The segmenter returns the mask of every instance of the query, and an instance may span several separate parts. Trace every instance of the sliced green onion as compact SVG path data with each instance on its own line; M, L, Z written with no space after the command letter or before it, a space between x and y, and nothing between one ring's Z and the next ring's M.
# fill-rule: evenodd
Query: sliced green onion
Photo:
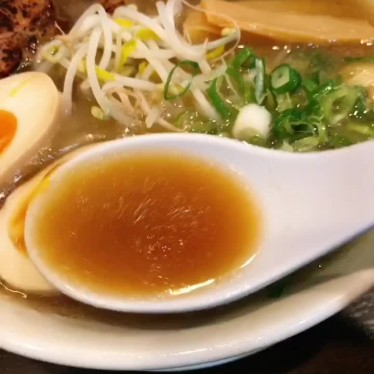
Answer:
M321 107L318 101L312 99L306 106L299 110L303 110L304 116L310 125L312 125L318 134L320 144L325 144L328 139L327 129Z
M235 115L235 110L222 99L217 89L217 78L212 81L212 82L209 87L207 92L210 100L212 104L216 110L223 119L233 119Z
M244 94L245 87L245 83L243 78L242 75L239 70L236 69L232 66L228 66L226 70L226 74L231 78L235 84L235 86L238 91L239 95L243 96Z
M253 67L254 63L255 55L252 50L247 47L245 47L238 53L237 53L232 62L232 66L236 69L238 70L242 68L243 67L249 68Z
M312 98L312 94L316 91L318 87L318 83L311 79L304 79L302 83L302 85L304 89L305 92L309 98Z
M320 101L324 117L328 124L332 125L336 125L347 117L352 111L359 96L359 92L356 88L352 87L345 86L341 86L341 87L331 92L323 97Z
M330 146L334 148L339 148L351 145L353 144L352 141L345 137L338 134L330 134L329 139L329 143L328 141L329 146Z
M226 70L226 74L231 78L237 90L239 95L243 98L241 105L245 105L256 101L252 85L248 82L246 82L243 78L243 76L240 71L236 69L232 66L228 66Z
M250 139L248 141L250 144L262 147L268 147L268 145L267 140L260 136L256 135L257 136L254 136Z
M196 133L202 133L216 135L218 134L218 129L217 124L213 121L205 118L197 113L186 110L181 112L176 118L174 123L176 127L185 131Z
M318 87L313 93L313 99L318 100L324 96L331 92L339 87L339 83L335 80L328 80L328 81Z
M271 72L270 82L272 90L277 94L292 93L296 91L300 87L302 79L300 75L297 71L287 64L282 64L273 70L272 74Z
M311 116L318 117L322 121L323 115L320 103L316 100L313 99L308 102L304 109L307 116Z
M266 96L265 81L265 60L262 58L256 58L255 63L256 74L255 81L255 97L258 104L262 104Z
M374 136L374 127L362 124L350 123L346 125L347 130L349 130L355 132L361 135L368 136L366 137L373 138Z
M277 106L277 110L278 112L282 112L287 109L293 108L294 106L291 97L289 93L283 93L285 94L277 95L276 98Z
M360 93L355 105L353 113L354 117L359 118L364 118L370 111L370 109L367 102L367 91L363 87L359 87L356 89L360 89Z
M266 94L266 107L271 111L276 109L277 103L273 94L270 90L271 89L267 89Z
M304 110L297 108L292 108L286 110L280 114L274 123L273 128L274 135L279 139L287 139L296 140L310 136L318 135L318 131L316 126L314 122L309 118L305 114Z
M297 151L301 152L310 151L314 149L320 145L320 144L319 140L317 136L310 136L297 140L292 143L292 147Z
M165 83L163 92L164 98L164 99L169 101L180 97L187 93L190 87L191 83L191 81L188 82L186 86L182 88L179 92L175 94L171 94L170 91L173 89L171 88L172 80L173 76L177 68L181 68L183 67L192 69L192 77L196 76L199 72L200 71L198 63L197 63L193 61L185 60L177 63L172 69L169 74Z
M291 125L292 121L295 121L296 117L298 117L298 111L292 108L284 110L279 116L278 116L274 122L273 129L274 135L279 139L283 139L288 138L290 134L292 134L293 131Z
M321 78L322 72L319 70L312 72L309 76L309 80L313 81L317 86L321 85L322 84L321 81L322 80Z
M256 99L254 89L252 85L248 82L245 81L244 84L244 103L247 104L256 102ZM266 94L265 95L266 97Z

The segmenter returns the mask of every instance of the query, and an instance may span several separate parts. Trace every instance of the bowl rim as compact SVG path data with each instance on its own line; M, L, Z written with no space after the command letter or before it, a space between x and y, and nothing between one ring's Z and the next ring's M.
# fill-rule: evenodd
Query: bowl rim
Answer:
M70 352L66 350L66 355L61 354L63 346L70 348L64 343L61 347L46 345L43 341L15 334L11 326L7 326L8 332L0 334L0 348L33 359L60 365L90 369L115 370L185 370L190 367L211 366L220 361L233 359L254 353L299 333L311 327L328 318L341 310L360 295L370 289L374 283L374 268L371 268L344 275L308 288L275 302L278 305L284 307L283 303L292 302L300 298L300 302L306 301L319 295L319 301L312 304L313 308L304 308L302 312L296 315L289 313L285 321L269 323L261 330L261 334L255 339L238 327L231 336L225 336L226 342L217 346L211 346L204 350L198 349L176 354L166 353L160 356L149 354L145 355L140 352L138 356L125 351L119 353L101 355L96 352L85 351L84 349L77 349L78 345ZM335 289L335 292L324 292L325 289ZM177 336L180 331L174 331ZM240 334L244 334L244 339Z

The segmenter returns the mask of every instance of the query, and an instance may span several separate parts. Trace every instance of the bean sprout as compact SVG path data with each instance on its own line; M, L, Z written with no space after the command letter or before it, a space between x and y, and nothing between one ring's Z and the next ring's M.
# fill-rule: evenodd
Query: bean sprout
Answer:
M238 41L239 30L216 40L197 45L192 43L180 33L175 21L185 4L185 0L169 0L165 3L160 1L156 3L157 15L152 16L141 13L132 5L118 7L111 16L100 4L91 5L81 16L68 34L59 36L42 47L39 56L42 68L46 70L58 65L66 70L63 88L63 100L67 114L71 112L73 107L73 85L78 83L81 90L91 93L97 104L91 108L91 114L103 120L111 117L128 128L145 123L145 128L151 128L155 123L170 131L181 131L163 117L160 104L164 101L163 90L171 72L175 72L171 89L175 90L189 85L192 99L199 112L212 119L217 119L217 112L205 95L207 83L223 72L225 68L224 63L211 67L207 55L219 47L226 54L225 47L232 42ZM179 62L188 61L199 66L199 72L192 73L179 67Z

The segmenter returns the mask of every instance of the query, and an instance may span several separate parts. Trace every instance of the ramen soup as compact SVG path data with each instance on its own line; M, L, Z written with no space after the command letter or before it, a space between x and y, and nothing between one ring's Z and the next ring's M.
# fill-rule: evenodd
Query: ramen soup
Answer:
M190 132L226 137L257 146L276 149L280 152L311 152L338 148L374 139L374 6L371 1L305 0L241 0L237 1L207 0L129 1L123 0L75 1L43 0L25 13L16 0L11 0L13 12L6 12L6 17L15 17L9 24L15 27L0 40L0 76L7 76L0 80L0 268L1 290L12 294L57 296L58 292L45 280L30 261L24 241L24 217L38 189L53 171L94 143L158 132ZM169 293L170 298L195 285L218 282L249 261L255 251L261 223L250 195L241 188L237 179L219 168L176 158L139 156L135 159L117 161L100 167L101 178L94 166L83 171L87 184L72 177L49 208L51 218L40 232L40 239L52 264L66 261L76 265L69 276L81 275L82 259L88 258L92 278L82 280L115 293L144 294ZM23 55L11 50L9 40L15 32L20 43L34 42ZM152 214L136 223L133 217L143 212L150 198ZM62 241L56 241L57 230L63 228L65 234ZM76 242L71 237L75 229L83 234ZM93 237L87 235L88 226L95 227ZM153 188L139 188L147 179ZM148 225L153 226L155 237L146 231ZM77 190L87 204L83 206L76 194ZM107 246L111 251L99 252L99 246ZM134 179L124 179L121 175L130 173ZM168 205L166 195L173 197ZM36 28L48 27L48 32Z
M99 160L89 167L85 164L75 167L58 185L48 186L48 177L45 188L53 188L54 193L33 225L36 231L35 242L43 262L71 284L81 288L116 296L129 296L180 295L212 283L222 275L246 264L254 254L259 234L259 219L256 206L249 192L242 187L238 178L220 170L199 159L188 158L172 154L146 153L133 156L115 156Z

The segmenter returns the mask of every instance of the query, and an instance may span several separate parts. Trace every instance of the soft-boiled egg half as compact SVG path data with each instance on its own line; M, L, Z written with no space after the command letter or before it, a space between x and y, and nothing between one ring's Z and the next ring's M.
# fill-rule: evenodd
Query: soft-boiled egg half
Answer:
M61 104L60 93L49 76L43 73L35 72L25 72L0 80L0 184L4 183L14 176L15 172L22 169L23 165L36 154L41 148L47 144L52 134L57 128L57 120L61 113ZM27 200L49 170L48 168L20 187L10 195L0 211L0 280L4 281L11 286L24 290L46 292L54 290L36 270L28 258L22 244L23 232L19 235L20 226L23 222L19 218L27 205Z
M14 191L7 199L4 205L0 211L0 278L7 283L10 287L25 291L40 293L49 293L54 291L54 289L35 268L29 258L24 244L23 231L25 214L30 200L33 194L42 182L44 177L51 169L51 167L45 169Z
M26 213L29 205L33 198L43 187L48 181L48 176L61 166L65 162L85 150L96 146L94 145L89 145L67 154L42 170L28 181L13 191L8 197L0 211L0 280L5 281L8 286L15 289L33 293L53 294L59 292L52 286L51 286L39 272L29 258L24 240L24 230Z
M61 101L59 92L52 80L48 75L40 72L25 72L0 80L0 181L3 182L5 178L10 178L15 171L21 168L25 161L34 156L37 152L48 140L53 132L57 127L57 119L59 116L61 108L60 103Z

